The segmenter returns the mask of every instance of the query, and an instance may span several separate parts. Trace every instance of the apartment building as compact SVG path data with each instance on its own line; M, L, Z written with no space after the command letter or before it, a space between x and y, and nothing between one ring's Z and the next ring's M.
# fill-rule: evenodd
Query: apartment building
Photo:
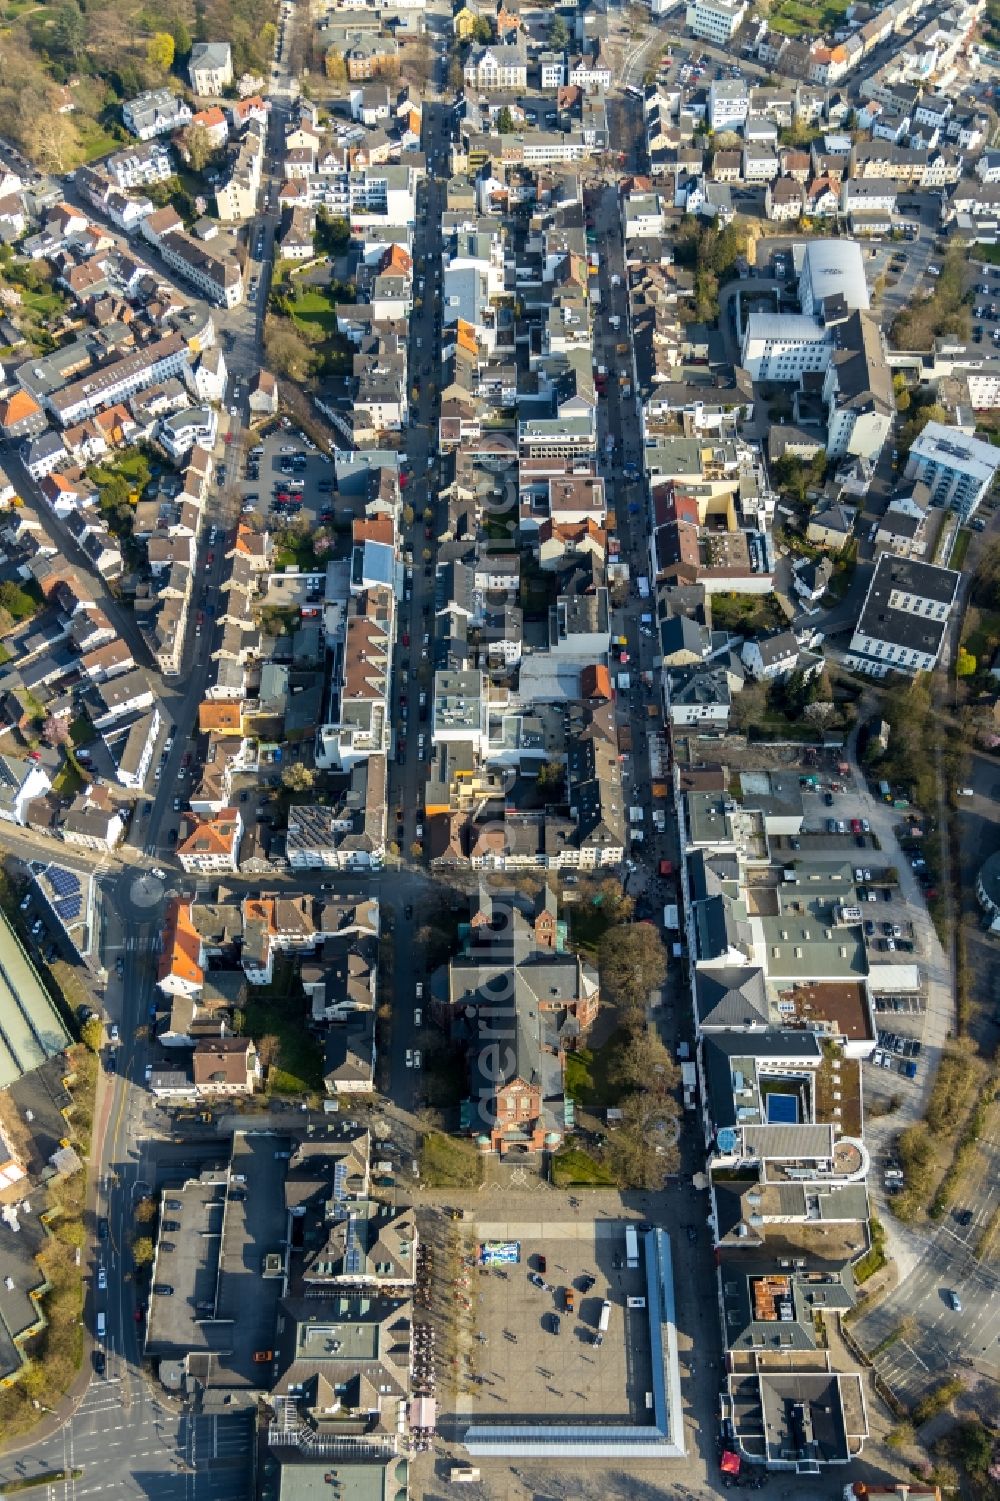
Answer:
M122 116L125 126L142 141L148 141L160 135L168 134L189 124L192 118L192 112L187 102L166 88L147 91L122 105Z
M847 666L875 677L884 677L890 670L910 674L932 670L938 662L961 577L959 572L884 552L879 558L846 657Z
M191 360L191 354L185 339L178 333L169 333L154 343L109 361L47 396L45 403L61 427L69 427L168 378L182 374Z
M180 231L173 231L162 236L157 245L166 263L199 290L209 301L228 308L236 307L243 301L244 289L242 273L238 262L227 246L217 250L210 242L203 243Z
M714 132L729 131L742 132L750 111L750 85L743 80L716 79L711 83L709 91L709 124Z
M174 170L172 153L169 145L154 139L145 144L114 153L94 165L103 171L118 189L128 190L151 185L166 180Z
M965 522L973 515L990 488L1000 464L1000 451L989 443L943 423L929 422L910 448L905 470L906 478L924 482L929 488L933 503L949 507Z
M721 45L728 43L743 23L748 9L747 0L695 0L686 7L686 24L696 36Z

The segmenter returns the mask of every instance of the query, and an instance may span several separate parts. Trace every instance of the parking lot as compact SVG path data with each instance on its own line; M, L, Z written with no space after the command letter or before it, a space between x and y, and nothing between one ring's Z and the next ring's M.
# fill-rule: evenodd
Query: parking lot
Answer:
M335 483L333 462L329 455L320 453L310 439L291 428L275 422L245 454L239 474L233 477L240 496L243 514L255 513L272 527L280 526L301 515L315 525L333 520L333 494Z
M571 1415L578 1422L581 1402L586 1404L586 1418L593 1422L641 1423L647 1420L645 1395L652 1383L644 1272L625 1268L624 1224L617 1221L541 1224L479 1223L476 1227L476 1242L517 1242L521 1251L517 1263L474 1271L470 1277L476 1328L472 1344L478 1377L474 1395L458 1399L460 1415L523 1423ZM605 1332L599 1330L605 1298L611 1305ZM627 1307L627 1298L643 1298L643 1307Z
M973 343L984 346L983 353L1000 350L1000 267L988 269L982 266L970 266L968 270L969 287L974 299L972 310L973 329L972 336Z

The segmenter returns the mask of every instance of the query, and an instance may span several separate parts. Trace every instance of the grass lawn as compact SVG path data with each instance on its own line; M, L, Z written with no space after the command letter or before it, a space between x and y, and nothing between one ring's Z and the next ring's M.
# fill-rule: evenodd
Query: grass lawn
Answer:
M120 148L123 143L119 137L103 130L99 127L95 127L93 131L87 134L82 144L82 161L88 163L104 156Z
M587 1153L577 1148L567 1148L556 1155L552 1161L552 1182L557 1187L575 1187L579 1186L614 1187L616 1182L603 1166Z
M713 594L711 601L712 622L715 629L729 629L737 633L756 633L782 629L787 623L773 594L758 596L752 596L735 593Z
M596 1049L583 1048L567 1054L564 1077L566 1094L582 1105L603 1108L614 1105L620 1097L620 1087L611 1081L609 1075L613 1068L619 1050L626 1039L626 1033L619 1029L610 1036L606 1042Z
M481 1154L468 1142L447 1136L439 1132L431 1132L422 1141L420 1156L420 1166L422 1181L429 1187L449 1187L476 1188L482 1183L483 1167Z
M841 23L851 0L821 0L814 4L805 3L805 0L779 0L769 18L769 25L771 29L792 37L804 34L823 34L833 30Z
M962 528L958 531L947 567L961 571L971 540L972 532L967 528Z
M125 479L135 481L141 479L146 483L149 472L149 462L141 452L130 452L116 458L114 462L114 469Z
M320 288L309 287L296 290L290 309L293 321L301 327L319 327L328 337L336 332L337 320L336 305Z
M244 1009L244 1034L252 1037L259 1043L262 1036L271 1035L278 1039L277 1063L269 1070L268 1085L271 1091L280 1094L301 1093L323 1089L323 1059L321 1046L306 1030L304 997L293 966L285 965L277 970L273 985L252 991Z
M591 901L573 906L570 910L570 932L573 945L596 954L601 938L611 924L602 906L595 906Z
M301 571L313 571L318 565L311 537L307 534L296 541L293 546L281 545L274 551L274 565L279 569L286 569L297 566Z
M0 642L0 666L8 662L12 659L12 653Z
M979 262L992 265L1000 265L1000 244L979 244L974 247L972 259L973 264Z
M53 792L60 796L66 797L75 796L85 785L77 767L68 757L53 780L52 787Z
M58 291L30 291L26 289L21 292L23 306L36 313L44 319L51 319L60 316L65 309L65 300Z

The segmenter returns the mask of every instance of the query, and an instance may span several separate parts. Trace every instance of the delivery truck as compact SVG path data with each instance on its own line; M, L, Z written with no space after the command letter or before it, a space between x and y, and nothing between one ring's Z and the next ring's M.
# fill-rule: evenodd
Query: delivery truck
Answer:
M626 1265L628 1270L636 1270L639 1266L638 1238L635 1226L627 1225L625 1232L626 1254Z
M663 918L664 927L669 930L675 930L679 929L679 912L677 904L672 903L664 905Z

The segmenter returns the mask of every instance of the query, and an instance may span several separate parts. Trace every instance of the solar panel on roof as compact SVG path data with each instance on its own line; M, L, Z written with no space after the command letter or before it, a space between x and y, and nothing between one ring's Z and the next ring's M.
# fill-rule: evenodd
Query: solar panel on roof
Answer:
M353 1215L348 1222L346 1236L345 1269L348 1274L359 1274L361 1270L361 1252L357 1243L355 1222Z
M55 909L58 915L65 921L71 921L80 916L82 909L82 903L80 897L66 897L56 900Z
M72 872L64 868L53 866L48 873L51 884L58 896L71 896L79 893L81 888L78 877Z

